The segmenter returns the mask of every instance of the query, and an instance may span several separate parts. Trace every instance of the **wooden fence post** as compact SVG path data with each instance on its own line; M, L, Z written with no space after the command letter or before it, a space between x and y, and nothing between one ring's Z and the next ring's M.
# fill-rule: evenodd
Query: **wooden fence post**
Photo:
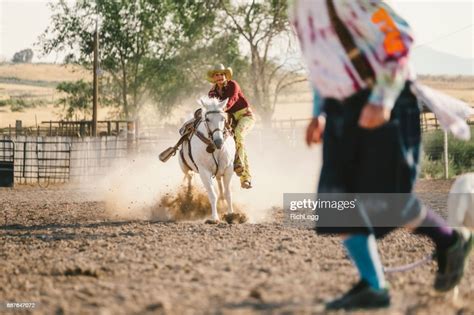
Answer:
M135 125L134 121L128 121L126 122L127 126L127 151L129 155L133 153L134 153L134 149L135 131Z

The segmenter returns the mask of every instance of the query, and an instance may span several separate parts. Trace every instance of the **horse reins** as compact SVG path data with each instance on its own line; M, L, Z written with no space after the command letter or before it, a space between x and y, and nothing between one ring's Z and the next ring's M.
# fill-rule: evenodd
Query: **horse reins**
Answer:
M212 110L214 111L209 111L205 113L204 118L205 116L205 125L207 130L208 136L207 138L202 132L196 129L202 121L202 118L196 126L195 133L200 140L207 145L206 152L212 154L213 159L216 165L216 170L214 174L214 178L217 174L218 170L218 162L214 154L216 146L213 140L213 136L215 132L221 131L224 135L224 141L227 134L227 130L226 128L223 130L219 128L215 128L212 132L207 122L207 115L212 114L223 114L224 112L220 110ZM189 156L195 167L198 172L200 171L192 156L191 147L191 139L193 135L192 133L188 141L188 146ZM184 163L190 168L187 164L183 156L182 156Z
M216 131L222 131L222 132L225 137L226 133L226 129L223 130L219 128L215 128L215 129L211 131L207 122L207 115L212 114L218 114L223 115L224 113L224 111L218 110L212 110L214 111L209 111L205 113L206 122L205 120L207 131L208 129L208 137L209 135L210 139L213 139L213 136Z

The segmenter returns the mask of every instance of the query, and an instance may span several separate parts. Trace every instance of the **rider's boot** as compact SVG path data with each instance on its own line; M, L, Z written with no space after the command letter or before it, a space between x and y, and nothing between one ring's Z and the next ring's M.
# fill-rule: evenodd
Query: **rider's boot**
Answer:
M245 180L241 182L241 188L246 189L251 189L252 187L252 185L250 181L249 180Z
M248 169L244 168L243 167L243 171L240 177L241 185L241 187L245 189L249 189L252 188L251 180L251 176Z
M241 179L241 188L248 189L252 188L252 186L250 178L244 179L242 181L242 176Z

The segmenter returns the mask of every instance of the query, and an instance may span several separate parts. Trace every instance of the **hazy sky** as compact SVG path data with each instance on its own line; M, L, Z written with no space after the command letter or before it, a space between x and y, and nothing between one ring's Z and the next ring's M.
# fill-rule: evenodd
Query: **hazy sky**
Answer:
M434 49L467 58L474 58L474 0L418 0L414 1L408 0L393 0L388 2L392 4L402 16L406 18L414 30L418 44L425 44ZM50 13L46 0L0 0L0 59L11 59L14 53L22 49L33 47L33 44L49 23ZM63 57L52 55L39 61L60 62ZM35 55L39 54L35 50Z

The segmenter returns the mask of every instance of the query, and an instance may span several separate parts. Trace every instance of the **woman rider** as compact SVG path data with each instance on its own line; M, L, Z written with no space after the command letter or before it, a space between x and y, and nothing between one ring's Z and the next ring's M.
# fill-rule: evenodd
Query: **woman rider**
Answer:
M234 170L239 177L240 175L241 187L247 189L252 188L251 182L251 178L248 160L247 153L244 147L244 138L253 127L255 122L254 116L248 102L238 84L235 80L232 80L232 68L219 64L207 72L207 80L214 84L209 92L209 97L217 98L221 100L228 99L228 102L225 111L231 115L233 120L233 127L236 144L236 158L234 164Z

